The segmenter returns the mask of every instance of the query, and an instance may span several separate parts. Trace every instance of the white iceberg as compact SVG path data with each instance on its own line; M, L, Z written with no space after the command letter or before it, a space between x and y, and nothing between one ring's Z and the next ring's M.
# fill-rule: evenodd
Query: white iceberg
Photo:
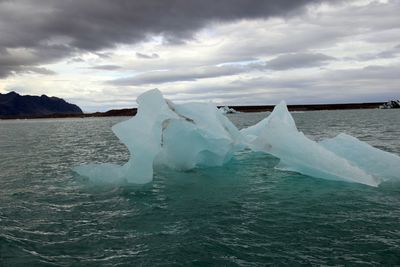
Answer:
M359 168L351 164L345 159L328 150L316 142L306 137L303 133L298 131L294 121L287 109L285 102L282 102L276 106L271 114L266 118L257 124L241 131L246 137L249 142L249 147L254 151L259 151L271 154L279 158L280 162L278 166L279 169L294 171L311 176L333 180L338 180L361 183L373 186L378 186L376 179Z
M130 153L130 160L123 166L111 164L94 164L82 165L75 168L76 172L93 180L100 181L120 181L125 180L130 183L143 184L152 181L153 175L153 165L158 164L181 170L191 169L197 166L220 166L229 160L235 151L243 148L242 136L238 130L226 117L221 114L213 104L193 103L179 105L164 99L160 91L155 89L146 92L138 97L138 113L133 118L115 125L112 129L117 136L127 147Z

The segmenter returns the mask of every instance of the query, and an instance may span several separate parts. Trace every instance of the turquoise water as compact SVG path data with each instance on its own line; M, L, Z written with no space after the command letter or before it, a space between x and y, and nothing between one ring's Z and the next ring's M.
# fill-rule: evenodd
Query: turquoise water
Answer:
M359 184L329 181L274 169L278 159L264 154L241 152L227 165L219 168L197 169L187 172L178 172L166 169L156 169L154 182L145 186L98 185L90 183L72 172L70 168L85 162L106 162L123 163L129 157L126 148L119 143L109 127L125 118L88 118L75 119L12 121L0 121L0 266L240 266L289 265L340 265L353 266L400 265L400 182L389 182L375 188ZM384 150L400 154L400 112L396 110L354 110L350 111L318 111L293 114L300 130L315 140L345 132ZM230 114L231 120L240 128L251 125L265 117L266 113Z

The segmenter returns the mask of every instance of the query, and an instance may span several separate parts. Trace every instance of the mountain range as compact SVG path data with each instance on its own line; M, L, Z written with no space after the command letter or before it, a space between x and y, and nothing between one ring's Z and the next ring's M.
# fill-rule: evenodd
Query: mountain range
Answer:
M6 94L0 94L0 116L35 116L42 115L65 114L83 114L82 110L77 105L66 102L65 100L57 97L49 97L45 95L37 96L25 95L21 95L15 92L11 92Z

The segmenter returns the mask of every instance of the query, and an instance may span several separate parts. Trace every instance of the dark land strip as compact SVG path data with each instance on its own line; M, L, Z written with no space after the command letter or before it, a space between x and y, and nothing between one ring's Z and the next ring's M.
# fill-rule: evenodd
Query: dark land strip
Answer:
M103 117L126 116L134 116L138 110L135 108L130 109L115 109L104 112L85 113L79 114L64 114L36 115L26 115L4 116L0 116L0 119L28 119L51 118L73 118L96 117ZM376 109L385 103L383 102L374 102L370 103L357 103L335 104L316 104L294 105L288 105L289 111L305 111L328 110L338 110L361 109ZM272 111L275 105L258 105L256 106L228 106L235 110L241 112L261 112Z

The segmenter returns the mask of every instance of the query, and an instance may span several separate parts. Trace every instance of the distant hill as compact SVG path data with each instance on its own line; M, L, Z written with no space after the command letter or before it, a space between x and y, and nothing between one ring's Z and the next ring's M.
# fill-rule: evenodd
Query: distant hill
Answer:
M15 92L11 92L6 94L0 94L0 116L37 116L57 114L82 114L82 111L77 105L71 104L60 98L54 97L49 97L45 95L39 96L34 96L26 95L22 96Z

